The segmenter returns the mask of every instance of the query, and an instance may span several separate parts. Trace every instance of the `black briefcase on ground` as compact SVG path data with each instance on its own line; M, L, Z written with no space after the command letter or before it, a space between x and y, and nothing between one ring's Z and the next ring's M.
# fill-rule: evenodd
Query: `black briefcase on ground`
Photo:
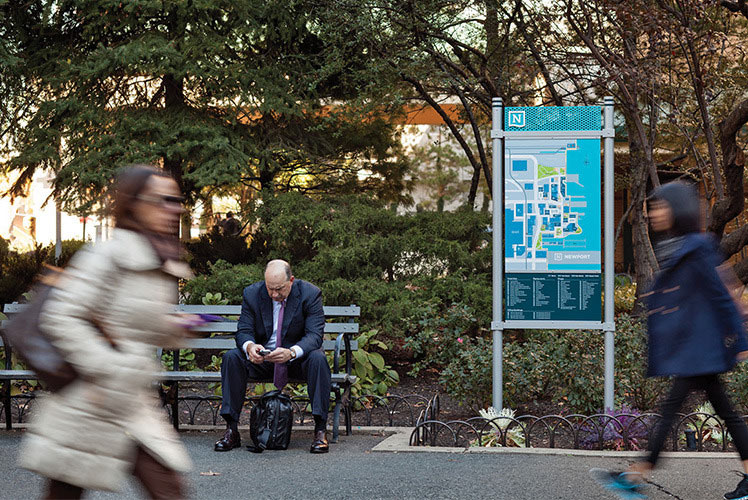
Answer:
M250 433L253 445L248 446L248 450L259 453L266 449L275 450L284 450L288 448L290 440L293 422L293 405L290 397L284 394L279 390L273 390L261 396L259 403L252 408L250 416Z

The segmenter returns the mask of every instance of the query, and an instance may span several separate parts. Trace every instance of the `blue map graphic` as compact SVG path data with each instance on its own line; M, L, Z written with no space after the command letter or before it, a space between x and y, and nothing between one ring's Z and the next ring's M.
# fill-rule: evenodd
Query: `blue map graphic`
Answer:
M601 272L601 196L600 139L531 139L508 139L505 144L505 266L507 272L557 271L564 272Z

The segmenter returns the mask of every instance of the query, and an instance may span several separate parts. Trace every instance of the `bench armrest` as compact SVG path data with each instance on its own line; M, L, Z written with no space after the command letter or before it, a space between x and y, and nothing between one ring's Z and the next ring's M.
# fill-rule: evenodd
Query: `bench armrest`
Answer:
M340 373L340 355L343 348L345 349L346 361L346 365L345 370L346 374L351 375L353 358L352 359L351 337L352 333L348 332L341 333L336 337L333 358L333 373Z

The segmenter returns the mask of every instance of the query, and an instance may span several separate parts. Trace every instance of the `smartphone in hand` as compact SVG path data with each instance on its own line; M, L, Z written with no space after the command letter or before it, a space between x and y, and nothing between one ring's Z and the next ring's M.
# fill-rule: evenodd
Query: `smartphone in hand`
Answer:
M264 356L271 353L272 351L269 349L264 348L260 350L259 353L262 356Z

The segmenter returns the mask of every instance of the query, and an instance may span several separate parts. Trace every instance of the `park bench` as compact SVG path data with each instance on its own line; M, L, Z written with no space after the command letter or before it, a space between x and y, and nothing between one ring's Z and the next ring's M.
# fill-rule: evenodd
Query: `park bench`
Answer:
M241 305L178 305L177 310L187 313L200 313L221 316L225 320L204 325L195 329L211 337L189 339L181 349L171 351L173 355L172 370L159 372L153 375L156 379L171 386L168 392L168 403L171 407L171 416L174 427L179 429L179 383L200 382L209 383L220 382L220 371L194 371L180 370L180 358L184 349L220 351L236 348L234 334L237 328L237 321L231 317L239 317ZM359 325L356 321L360 314L360 306L323 306L326 319L323 346L324 351L333 353L331 389L334 395L333 423L333 442L337 441L339 430L340 410L344 413L346 434L351 434L351 387L356 381L356 376L352 374L353 354L359 347L353 336L359 332ZM12 346L5 344L0 337L0 345L5 351L5 369L0 371L0 381L3 381L3 401L7 429L12 429L11 408L11 382L18 380L36 380L36 376L31 370L13 370L11 364ZM23 309L24 304L13 303L4 305L4 313L9 317ZM341 354L345 354L345 364L341 367L340 358ZM269 380L251 380L256 383L273 381ZM289 382L304 382L296 379ZM157 353L162 354L162 348Z

